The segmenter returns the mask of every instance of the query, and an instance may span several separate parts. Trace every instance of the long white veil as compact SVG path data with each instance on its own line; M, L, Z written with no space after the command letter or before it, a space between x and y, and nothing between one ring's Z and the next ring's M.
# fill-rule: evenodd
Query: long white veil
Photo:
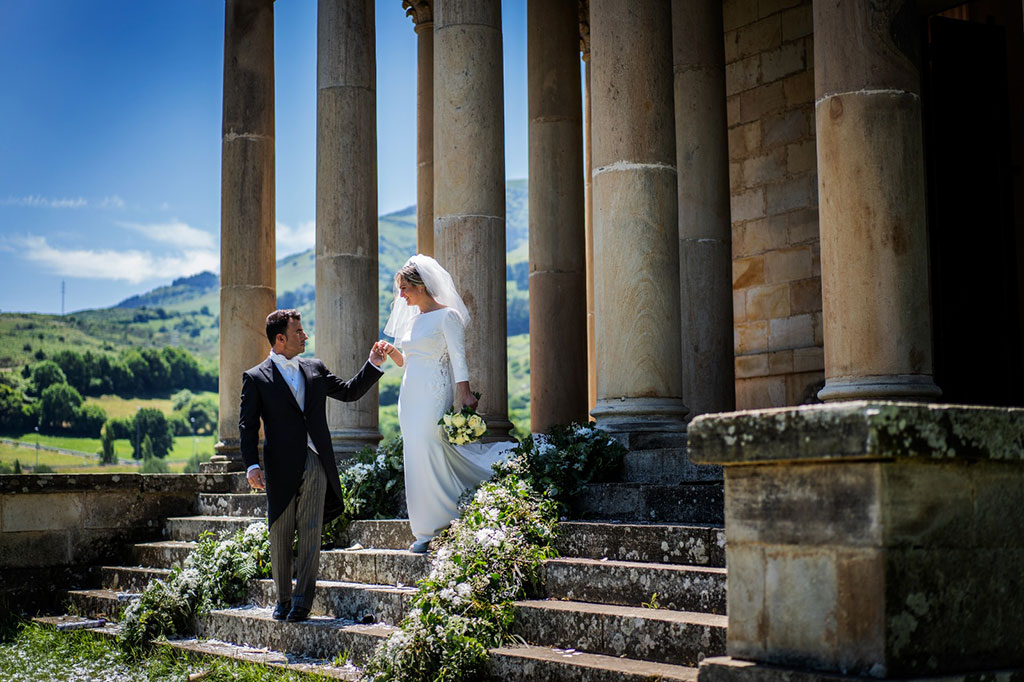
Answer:
M467 308L455 287L451 275L431 257L419 253L406 260L405 265L415 265L428 293L440 304L454 310L460 317L464 326L469 324L470 316ZM419 306L410 306L399 294L397 281L394 286L394 299L390 316L384 328L383 333L394 338L396 342L403 338L411 326L416 316L420 314Z

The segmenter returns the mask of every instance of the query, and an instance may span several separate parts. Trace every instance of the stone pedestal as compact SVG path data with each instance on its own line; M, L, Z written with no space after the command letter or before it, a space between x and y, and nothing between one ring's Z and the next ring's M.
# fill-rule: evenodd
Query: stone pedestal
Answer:
M529 149L529 223L530 388L531 430L542 434L553 425L587 421L587 347L586 274L579 42L579 0L533 0L528 3Z
M266 316L276 308L275 220L273 0L226 0L222 152L219 401L218 441L215 454L204 471L234 471L242 468L238 428L242 372L261 362L270 351L265 331Z
M376 84L374 0L338 3L333 0L320 0L318 7L316 242L316 320L315 353L335 374L347 378L357 371L367 358L378 331L378 255L376 141ZM344 458L366 445L375 446L380 439L378 424L378 391L376 385L356 402L327 401L327 417L336 457Z
M433 165L433 97L434 93L433 62L434 57L433 14L431 0L403 0L402 5L415 24L415 32L417 36L417 89L416 108L417 144L417 253L434 256Z
M687 410L682 401L681 366L678 229L675 127L673 97L671 11L667 1L637 3L630 0L590 0L590 28L592 79L595 312L597 367L597 401L592 413L600 427L611 432L650 431L682 431Z
M695 419L689 427L690 453L696 462L725 466L725 512L728 576L728 660L705 660L700 675L701 682L734 682L759 679L831 679L838 675L910 679L961 676L987 671L1024 669L1024 614L1020 602L1024 580L1024 410L862 401L704 416Z
M682 367L682 387L690 418L699 414L734 410L735 400L730 197L728 158L722 4L720 0L672 0L676 150L678 181Z
M434 239L435 257L452 275L456 287L467 306L472 319L465 332L471 387L482 394L478 408L494 438L506 436L513 427L508 419L507 362L506 336L504 135L501 13L500 0L439 0L434 3L434 142Z
M921 122L919 32L915 13L902 1L890 0L879 2L813 3L816 136L820 225L826 387L818 394L824 401L869 398L929 398L940 394L933 380L923 145Z

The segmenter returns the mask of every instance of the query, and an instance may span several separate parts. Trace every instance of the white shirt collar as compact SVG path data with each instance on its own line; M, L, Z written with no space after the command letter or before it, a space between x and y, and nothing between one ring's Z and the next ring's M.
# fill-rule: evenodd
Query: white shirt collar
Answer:
M269 356L272 361L281 369L288 367L295 370L299 370L299 358L297 355L289 359L281 354L271 351Z

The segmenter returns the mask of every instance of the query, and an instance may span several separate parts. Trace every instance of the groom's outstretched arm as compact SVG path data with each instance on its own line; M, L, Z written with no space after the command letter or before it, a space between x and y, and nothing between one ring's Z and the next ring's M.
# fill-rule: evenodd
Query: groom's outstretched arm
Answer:
M356 374L347 381L341 379L329 371L321 361L317 360L317 367L320 374L327 382L327 395L337 400L351 402L359 399L378 381L383 374L383 370L374 363L368 360Z

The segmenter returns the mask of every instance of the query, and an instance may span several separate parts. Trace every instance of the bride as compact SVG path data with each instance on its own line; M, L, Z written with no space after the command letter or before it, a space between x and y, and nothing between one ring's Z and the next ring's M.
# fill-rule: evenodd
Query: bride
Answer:
M426 553L430 540L450 524L458 515L457 503L463 492L490 477L492 465L506 457L515 444L507 442L477 443L455 446L445 439L438 422L449 407L476 406L477 400L470 387L465 351L465 328L470 318L467 308L455 288L451 275L431 257L418 254L410 258L395 275L395 301L383 333L396 339L393 345L381 340L375 347L405 369L399 393L398 414L403 441L405 486L411 531L417 540L408 549L416 553Z

